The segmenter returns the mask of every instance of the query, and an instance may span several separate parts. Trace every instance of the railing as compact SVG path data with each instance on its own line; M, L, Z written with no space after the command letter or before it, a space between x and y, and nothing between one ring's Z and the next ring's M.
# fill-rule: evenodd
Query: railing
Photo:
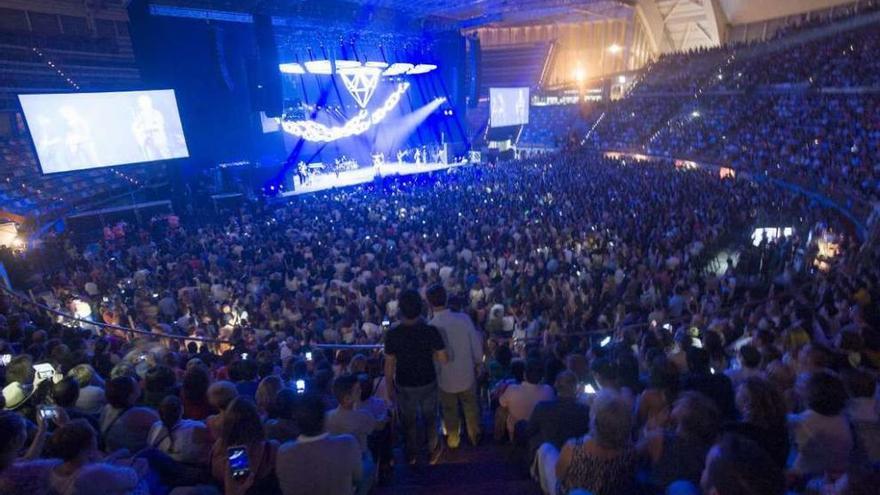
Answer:
M212 344L233 344L233 342L228 340L194 336L184 336L161 333L157 333L150 331L93 321L77 317L68 313L56 310L38 302L31 298L18 293L0 285L0 290L14 299L21 306L29 306L52 315L60 317L68 321L76 322L81 324L99 328L105 331L110 330L105 333L122 332L126 334L131 338L137 335L153 338L160 338L184 341L193 341Z
M77 322L81 324L99 328L109 333L115 332L122 332L128 335L130 339L136 336L148 337L154 339L166 339L182 341L192 341L216 345L220 344L235 345L233 341L212 338L193 336L185 336L159 333L128 327L97 322L80 318L70 314L53 309L30 298L0 285L0 291L10 296L21 306L29 306L52 315L60 317L67 321ZM338 349L371 350L385 349L383 344L316 344L312 346L321 349Z
M193 341L216 345L221 344L234 345L234 342L227 340L193 336L185 336L159 333L128 327L97 322L80 318L64 312L53 309L30 298L0 285L0 290L15 299L20 306L29 306L66 320L106 330L124 332L132 339L137 335L154 339L166 339L182 341ZM562 337L610 336L617 332L648 327L650 323L644 322L618 326L608 329L598 329L567 333L558 335ZM322 349L377 350L384 349L384 344L356 344L331 343L327 344L315 344L314 347ZM761 304L782 297L786 293L780 293L771 297L745 303L740 308ZM523 342L543 340L544 336L533 337L504 339L514 342ZM675 324L686 323L691 317L683 316L666 321L666 323ZM736 309L737 305L725 306L725 309Z

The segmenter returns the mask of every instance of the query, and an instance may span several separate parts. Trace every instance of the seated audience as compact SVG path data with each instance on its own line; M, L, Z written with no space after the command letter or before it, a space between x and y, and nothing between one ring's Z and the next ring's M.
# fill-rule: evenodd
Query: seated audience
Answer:
M222 434L222 426L224 419L224 414L228 406L234 399L238 397L238 392L233 383L226 381L218 381L209 386L207 392L208 401L211 407L219 412L215 414L211 415L206 418L206 423L213 438L218 439Z
M83 412L76 407L80 394L80 389L77 381L69 376L52 385L52 398L54 402L58 407L63 408L69 419L85 419L96 432L100 429L96 415L88 414Z
M91 365L85 364L81 364L74 367L68 372L68 376L74 379L77 383L79 387L79 392L75 407L76 409L85 414L92 415L99 415L102 408L106 405L105 388L105 382Z
M587 434L589 430L590 409L577 401L579 383L574 373L567 371L563 371L557 375L554 385L557 397L553 400L540 402L535 406L526 428L529 450L529 460L533 459L535 454L540 446L546 443L553 445L557 450L561 449L567 440L574 438L579 438Z
M107 404L103 409L99 418L100 434L104 441L105 451L109 453L123 448L133 454L140 451L148 446L147 436L154 423L161 419L152 408L135 406L140 396L140 388L136 381L129 376L120 376L110 380L107 384L106 394Z
M530 419L535 406L540 402L554 399L554 391L549 385L541 384L544 372L543 365L539 360L534 359L527 361L525 379L522 383L509 385L499 400L499 405L507 410L506 427L509 438L513 441L516 437L515 430L520 422L526 422Z
M188 363L182 378L181 384L180 397L182 402L184 414L184 418L192 420L203 421L214 411L208 399L208 390L211 384L210 376L203 364L196 360L193 360Z
M787 410L782 396L770 382L758 377L749 377L737 388L736 403L741 417L740 421L727 423L724 427L725 431L733 432L749 439L761 447L780 468L785 468L787 463L790 450L789 436L786 423Z
M148 493L147 482L140 477L146 473L146 463L140 463L137 470L130 467L118 467L107 469L113 475L94 477L90 470L98 468L92 463L100 456L97 446L97 434L86 421L81 419L71 421L58 429L52 436L47 446L53 457L57 457L60 461L49 473L49 483L54 493L63 494L83 493L85 482L78 479L82 475L93 480L100 479L100 489L113 493Z
M700 486L704 495L782 495L786 493L786 484L782 469L770 459L768 455L752 441L734 434L726 434L709 451L705 460L705 466L700 479Z
M736 419L737 415L734 390L730 378L718 370L711 368L708 353L701 349L693 347L687 350L688 373L682 376L681 391L692 391L697 392L712 400L723 419L732 420Z
M295 440L299 434L299 428L293 418L293 412L296 399L296 392L288 388L284 388L275 396L275 402L269 411L269 418L264 423L264 428L268 439L277 441L280 443Z
M355 408L361 399L361 386L358 378L352 375L344 375L335 379L333 386L333 391L339 406L328 412L325 422L326 431L332 435L339 435L346 434L354 436L358 441L362 454L364 465L361 482L356 493L365 494L369 491L372 479L375 474L375 464L366 439L379 428L380 424L371 414Z
M261 419L254 403L246 397L237 397L230 402L223 414L220 436L212 446L210 454L212 475L217 482L223 483L225 491L232 488L226 486L228 467L228 449L232 447L244 447L249 463L249 469L253 474L252 486L245 492L250 495L270 495L279 493L279 481L276 475L275 467L278 448L278 443L272 440L267 440L264 433Z
M203 422L183 418L183 407L181 401L175 396L166 396L159 405L158 412L160 420L153 425L149 431L148 438L148 445L163 452L180 464L193 467L206 467L209 463L209 454L213 441L209 431Z
M880 462L880 411L876 397L877 393L877 381L868 371L858 370L848 370L843 373L843 378L849 397L847 409L847 416L852 426L857 456L866 461L874 463Z
M277 394L283 389L283 383L280 377L275 375L270 375L261 380L257 388L255 395L255 402L260 413L261 417L267 417L271 408L275 405Z
M357 440L349 435L332 436L325 430L325 414L323 401L320 396L308 393L299 397L295 404L293 416L302 431L296 441L284 443L279 449L276 469L283 495L310 495L314 494L339 495L350 495L356 486L360 485L363 476L362 467L362 452Z
M788 422L797 453L792 469L796 474L803 476L813 476L827 474L842 475L848 467L853 447L852 429L845 414L847 395L842 381L829 371L817 371L809 374L805 384L804 396L806 408L803 412L789 415Z
M591 407L590 424L590 435L567 441L560 453L550 444L542 445L537 455L542 489L547 494L567 494L574 490L584 490L596 495L630 494L636 490L635 479L637 464L637 456L630 437L634 425L630 402L615 392L604 390L599 392Z
M677 399L672 409L670 419L673 428L668 431L651 433L638 444L638 452L650 463L650 484L659 489L677 481L688 481L694 484L698 484L707 452L714 442L721 426L718 409L710 399L696 392L684 392Z
M42 495L50 493L49 476L50 470L57 465L57 461L53 459L39 459L47 437L48 424L38 418L38 427L26 452L22 452L28 441L28 422L17 413L10 411L0 411L0 493L17 493L35 495Z

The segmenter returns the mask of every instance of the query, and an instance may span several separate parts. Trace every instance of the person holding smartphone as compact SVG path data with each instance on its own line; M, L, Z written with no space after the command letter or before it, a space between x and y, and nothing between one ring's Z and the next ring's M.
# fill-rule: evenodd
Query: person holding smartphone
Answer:
M49 421L44 421L42 415L36 414L37 430L30 445L22 456L28 437L28 422L17 412L0 410L0 493L26 493L31 494L48 492L50 471L59 461L39 458L44 448L48 435ZM55 421L56 425L62 425L66 423L66 415L61 411Z
M245 397L236 397L227 407L224 413L220 436L211 448L211 472L216 481L224 483L224 493L237 492L252 495L274 495L280 493L275 467L278 443L272 440L267 440L257 408L253 401ZM242 492L240 484L251 483L251 487Z

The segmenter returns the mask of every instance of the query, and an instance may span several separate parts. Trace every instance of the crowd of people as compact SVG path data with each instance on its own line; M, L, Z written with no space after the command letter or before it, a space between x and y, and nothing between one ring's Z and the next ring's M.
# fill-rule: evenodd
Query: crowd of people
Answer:
M81 245L62 235L15 259L22 267L15 283L34 298L3 297L0 315L4 374L0 490L4 493L364 493L389 478L398 439L406 463L442 462L445 451L489 441L481 417L493 413L495 440L511 443L547 493L660 493L670 487L708 493L782 493L786 486L802 491L821 484L826 493L851 493L873 474L864 461L877 459L876 370L880 360L876 307L878 280L875 252L840 233L840 255L826 272L812 268L816 248L805 240L814 224L833 220L813 204L773 188L698 170L678 170L670 162L628 163L581 149L516 162L385 181L281 204L250 204L226 215L203 219L156 218L147 226L116 226L94 243ZM744 275L730 262L718 273L704 269L718 242L768 219L796 222L795 236L761 242L762 276Z
M875 96L753 90L768 84L806 81L815 88L875 85L876 31L864 30L754 58L737 57L732 47L667 56L648 70L633 95L604 109L584 146L573 140L558 153L419 176L389 177L373 183L284 201L253 202L209 216L161 216L143 224L110 226L100 235L52 233L33 251L0 254L16 290L0 296L0 493L37 495L110 494L364 494L393 480L393 464L437 464L452 450L503 442L544 493L776 495L787 493L850 495L874 493L880 481L880 310L880 245L858 241L851 227L809 200L772 185L660 161L609 159L598 150L630 150L677 158L700 158L870 203L880 192L876 161L880 137ZM790 234L751 239L752 230L770 225L793 226Z
M610 105L589 135L588 144L594 148L637 152L677 158L698 159L780 179L829 196L864 216L880 198L880 172L874 158L880 145L880 121L877 116L876 46L880 40L876 27L870 26L803 43L751 51L737 47L723 47L666 56L647 69L628 98Z

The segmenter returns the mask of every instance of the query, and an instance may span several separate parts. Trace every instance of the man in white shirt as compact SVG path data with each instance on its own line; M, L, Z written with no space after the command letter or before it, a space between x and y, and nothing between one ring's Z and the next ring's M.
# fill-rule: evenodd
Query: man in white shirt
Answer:
M509 437L513 441L516 424L521 421L528 421L535 407L539 402L551 400L555 397L553 390L549 385L540 384L544 370L541 362L531 358L526 365L525 381L520 384L509 385L500 399L500 405L507 410L507 417L506 424Z
M433 317L429 323L438 329L444 341L449 359L447 363L440 365L438 378L439 392L444 428L447 435L447 445L452 449L458 448L460 441L460 428L459 403L463 412L468 435L472 445L478 445L480 432L480 412L476 392L476 369L482 363L483 355L482 339L468 315L451 311L446 307L448 296L444 286L438 284L429 288L426 293L426 297L432 309Z

